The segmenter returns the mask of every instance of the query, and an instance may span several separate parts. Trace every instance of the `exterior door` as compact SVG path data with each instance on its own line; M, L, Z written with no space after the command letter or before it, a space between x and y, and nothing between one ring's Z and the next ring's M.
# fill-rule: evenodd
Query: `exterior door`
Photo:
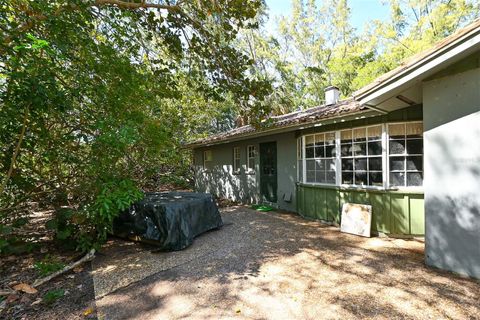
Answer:
M263 202L264 201L275 203L277 202L277 161L276 142L270 142L266 143L260 143L260 189Z

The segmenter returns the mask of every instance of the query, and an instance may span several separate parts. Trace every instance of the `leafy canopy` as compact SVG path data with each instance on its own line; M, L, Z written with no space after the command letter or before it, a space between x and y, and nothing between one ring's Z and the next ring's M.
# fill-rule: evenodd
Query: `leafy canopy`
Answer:
M431 47L434 43L451 34L480 16L480 2L468 0L390 0L383 3L389 6L391 15L382 21L370 20L363 30L356 30L351 23L351 9L347 0L292 0L290 14L277 18L275 33L270 33L264 28L242 31L238 46L255 61L253 72L264 78L272 81L275 89L267 98L275 113L285 113L296 109L316 106L323 103L325 86L334 85L339 87L344 97L348 97L354 91L371 82L377 77L394 68L404 59L416 53ZM260 23L265 20L265 16L256 18ZM268 12L266 8L260 12Z
M269 83L247 73L251 60L231 45L239 30L257 27L254 18L261 4L260 0L238 1L189 1L49 0L43 1L5 0L0 3L1 36L0 51L0 224L8 225L28 212L28 204L34 201L45 207L54 208L57 216L50 225L56 229L59 240L74 239L80 249L85 250L104 239L116 214L143 196L141 189L155 188L163 173L187 166L188 159L179 147L180 143L202 131L223 113L213 109L221 104L235 104L245 113L265 114L263 98L270 90Z

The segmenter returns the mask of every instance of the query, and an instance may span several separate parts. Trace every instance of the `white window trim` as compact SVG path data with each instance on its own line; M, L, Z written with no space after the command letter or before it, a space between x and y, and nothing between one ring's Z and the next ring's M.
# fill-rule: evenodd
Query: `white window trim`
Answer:
M338 171L340 170L336 170L335 182L334 184L330 183L326 183L308 182L306 180L306 159L307 161L306 155L306 151L305 138L308 136L314 136L317 134L321 134L334 133L335 135L335 146L336 150L339 150L337 145L339 142L337 135L338 131L326 131L324 132L319 132L311 134L306 134L302 136L302 154L301 152L302 158L302 167L303 171L302 182L304 184L322 186L338 186ZM337 169L337 159L338 155L336 155L334 159L336 167ZM331 159L329 158L321 157L321 159ZM309 160L316 159L318 158L308 158ZM298 155L298 150L297 153Z
M360 189L383 190L384 190L386 185L385 178L384 166L385 156L382 148L382 186L359 185L357 184L341 184L341 176L342 172L341 163L339 168L340 174L340 178L339 182L341 187L347 188ZM383 149L385 126L382 122L382 124L375 124L357 127L353 127L349 129L340 129L339 132L348 130L363 129L363 128L367 129L372 127L376 127L381 125L382 129L381 140ZM368 137L366 137L367 147L368 149ZM372 156L366 155L364 157L368 158ZM341 157L341 149L340 151L340 159ZM377 155L372 157L378 157ZM368 175L368 168L367 173ZM352 158L355 159L355 157ZM353 144L353 139L352 142Z
M248 175L249 174L255 174L256 170L256 154L257 154L255 145L248 145L246 149L246 153L247 161L246 166ZM250 157L250 148L253 148L253 157ZM253 161L253 166L251 169L250 166L250 161Z
M302 180L305 185L306 183L306 165L305 144L305 139L306 135L302 136L302 154L301 152L302 160Z
M241 151L240 147L233 147L233 163L232 167L233 171L234 174L238 174L240 173L241 163ZM238 166L237 168L237 159L239 163ZM236 158L237 154L237 150L238 152L238 158Z
M388 125L393 124L400 124L419 123L423 125L423 121L406 121L388 122L363 126L341 129L333 131L328 131L309 134L305 134L297 139L301 139L301 159L297 159L297 165L300 160L302 163L302 178L300 181L297 168L297 179L301 184L319 186L339 187L347 189L376 190L382 191L386 190L414 192L423 192L424 188L423 186L406 186L390 187L389 176L390 171L389 160L390 156L389 151L389 140ZM344 184L341 183L342 170L341 163L341 131L365 128L379 126L380 124L382 127L381 141L382 145L382 186L372 186L364 185ZM335 158L336 172L336 183L332 184L311 182L306 182L306 171L305 138L312 135L335 132L335 145L337 153ZM421 156L424 163L424 151ZM424 175L424 166L422 171ZM423 175L423 182L425 178Z
M405 191L414 192L416 191L423 192L425 186L398 186L390 187L390 163L389 159L391 155L389 154L390 142L390 136L388 130L388 125L401 124L409 124L418 123L423 125L423 121L397 121L395 122L391 122L385 123L386 141L386 174L386 189L391 190ZM424 153L425 155L424 145L423 147L422 162L423 183L425 179L424 173L425 173ZM422 139L424 143L424 136L422 131ZM401 154L397 156L402 156Z
M389 185L388 180L389 175L388 160L388 146L389 148L388 141L389 139L387 129L388 124L383 123L382 126L382 169L383 185L383 189L387 189Z
M303 178L303 161L302 157L303 147L303 137L301 136L296 139L296 160L295 164L296 172L296 177L295 181L298 183L303 183L303 179L304 178L300 179L301 175ZM300 169L302 169L302 171L300 174ZM302 163L301 164L301 165L298 164Z
M204 150L203 155L203 169L206 170L211 170L207 168L207 162L213 162L213 153L211 149L207 150ZM210 152L212 159L207 161L207 155L206 157L207 152Z

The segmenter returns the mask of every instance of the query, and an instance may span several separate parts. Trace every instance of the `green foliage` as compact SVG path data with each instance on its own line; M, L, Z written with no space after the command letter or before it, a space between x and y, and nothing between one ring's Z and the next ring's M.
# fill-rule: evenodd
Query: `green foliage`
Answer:
M20 254L33 252L35 250L40 246L36 243L32 243L19 237L0 237L0 254Z
M395 0L385 1L391 12L390 18L383 21L369 21L364 30L355 30L351 24L349 2L345 0L306 1L293 0L290 15L279 17L276 34L268 34L264 29L242 31L239 45L255 62L252 74L272 80L275 90L266 98L276 115L298 109L316 106L323 103L325 86L337 85L344 97L348 97L356 90L370 83L377 77L398 66L404 59L432 46L435 42L451 34L480 16L480 2L465 0ZM261 22L263 17L259 16L257 20Z
M268 94L269 82L250 76L248 70L252 61L232 45L239 30L257 27L253 18L261 4L260 0L246 1L147 1L143 2L117 1L50 0L44 1L8 0L1 3L0 18L2 22L0 48L0 224L11 227L13 221L28 215L30 203L35 202L42 208L54 208L56 217L47 225L54 231L57 242L74 246L81 250L95 247L105 239L115 215L140 198L144 189L155 190L165 179L165 174L187 176L190 160L180 145L188 139L228 127L232 123L217 121L227 114L231 119L237 111L262 115L267 113L263 97ZM134 4L143 5L162 4L166 9L128 8ZM188 183L187 179L169 179L173 181Z
M50 274L60 270L64 268L66 266L57 259L56 259L48 255L43 259L44 260L34 263L34 267L40 275L40 276L44 277Z
M32 251L37 248L38 245L35 243L30 243L20 238L16 235L16 231L27 223L29 221L24 217L19 217L9 224L0 224L0 254L14 254L27 253Z
M292 17L279 19L278 35L272 36L254 28L263 23L264 1L169 1L47 0L43 1L5 0L0 6L0 166L0 252L30 250L34 247L18 238L13 231L26 223L31 203L37 203L40 209L53 208L56 214L48 224L58 242L84 251L104 241L115 215L141 197L143 190L157 190L162 183L174 183L184 187L190 185L190 155L180 147L183 142L212 133L230 129L238 115L258 127L267 116L322 104L325 85L338 85L345 96L369 82L375 77L395 67L403 59L423 49L479 16L479 4L465 0L390 0L391 18L386 22L372 21L361 34L349 24L350 11L347 1L293 1Z
M76 209L72 208L61 208L56 211L55 218L46 222L47 229L54 230L57 243L67 248L85 251L93 247L98 249L98 245L102 243L106 240L107 235L111 230L113 220L119 212L127 209L132 203L143 198L143 193L139 191L133 180L121 180L103 183L98 186L98 192L94 193L95 197L91 199L85 206Z
M48 305L50 305L57 301L59 299L63 297L65 292L63 289L56 289L52 290L49 290L43 297L42 301Z

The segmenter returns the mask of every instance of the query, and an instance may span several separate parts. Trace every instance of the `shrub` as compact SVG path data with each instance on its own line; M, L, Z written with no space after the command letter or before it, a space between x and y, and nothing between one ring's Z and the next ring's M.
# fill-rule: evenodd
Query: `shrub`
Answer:
M44 277L59 270L64 269L65 265L57 259L48 255L41 261L37 262L34 264L34 268L38 271L41 276Z
M43 297L42 301L48 305L52 304L56 301L64 296L65 292L63 289L55 289L47 292Z

